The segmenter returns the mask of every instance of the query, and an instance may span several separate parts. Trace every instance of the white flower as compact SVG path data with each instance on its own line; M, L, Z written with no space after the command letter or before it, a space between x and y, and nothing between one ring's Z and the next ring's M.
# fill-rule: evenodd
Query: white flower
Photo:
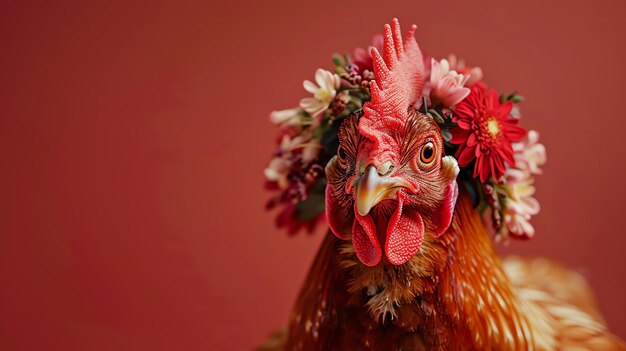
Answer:
M295 108L293 109L289 109L277 111L273 111L270 115L270 121L275 124L281 126L300 126L302 123L302 118L303 110L299 108Z
M284 135L281 140L280 147L284 155L285 154L291 154L294 149L298 148L302 144L308 141L308 136L305 134L301 134L292 138L288 135Z
M304 88L309 92L314 95L314 97L304 98L300 101L300 105L304 110L312 115L312 116L317 117L328 108L330 104L335 97L340 84L340 79L338 75L322 69L317 69L315 76L316 85L306 79L303 83Z
M531 129L524 140L518 143L513 143L514 157L516 162L515 166L532 174L541 174L542 172L539 167L545 164L546 160L546 151L544 145L538 143L539 133Z
M510 231L515 234L522 236L532 237L534 234L534 229L530 222L531 216L536 215L540 210L539 202L532 196L536 190L532 184L533 180L529 172L517 169L511 168L505 172L505 185L498 186L498 192L506 196L503 206L504 221Z
M287 187L288 185L287 175L290 167L290 163L287 159L280 157L276 157L271 160L269 165L264 171L265 176L268 180L277 182L279 188L283 189Z

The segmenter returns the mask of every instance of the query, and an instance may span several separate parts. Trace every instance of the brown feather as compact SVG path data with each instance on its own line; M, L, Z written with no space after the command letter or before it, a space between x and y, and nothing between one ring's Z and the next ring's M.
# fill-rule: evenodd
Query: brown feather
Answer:
M567 268L561 264L544 258L524 258L516 256L510 256L503 260L505 270L512 284L519 289L534 289L542 291L557 298L562 301L578 308L588 314L601 324L606 324L599 310L594 296L590 286L582 274L574 270Z
M608 331L591 300L589 289L575 290L583 286L578 279L561 266L551 266L544 270L564 284L572 284L560 292L531 276L532 264L509 260L507 266L512 278L508 277L477 212L466 194L461 193L451 228L439 238L427 237L417 255L404 265L394 266L385 261L374 267L366 267L359 262L349 242L342 242L329 233L324 240L298 299L285 336L276 337L283 345L269 350L524 350L532 349L543 350L626 350L623 342ZM511 270L517 263L517 272Z

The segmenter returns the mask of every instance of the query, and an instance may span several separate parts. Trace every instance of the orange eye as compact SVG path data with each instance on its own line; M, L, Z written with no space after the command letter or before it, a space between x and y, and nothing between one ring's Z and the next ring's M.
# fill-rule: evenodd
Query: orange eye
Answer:
M431 163L434 159L435 157L435 153L434 146L432 142L429 142L422 147L420 153L420 158L421 162L427 164Z
M337 153L338 158L341 163L345 163L347 159L345 158L347 157L345 149L340 145L338 148Z

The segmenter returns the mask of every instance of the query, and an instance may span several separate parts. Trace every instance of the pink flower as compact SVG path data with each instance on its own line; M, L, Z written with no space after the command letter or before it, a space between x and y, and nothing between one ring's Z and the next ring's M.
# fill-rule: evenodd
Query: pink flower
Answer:
M531 173L532 174L541 174L542 172L539 167L546 163L546 151L543 144L538 143L539 133L533 130L529 130L525 139L518 143L513 143L514 156L515 160L515 166L520 169Z
M318 139L313 138L310 133L304 133L293 137L287 134L283 135L279 147L279 151L264 171L266 178L277 183L280 189L286 189L289 185L288 174L294 167L298 167L301 165L294 165L295 162L300 162L306 166L316 159L322 147Z
M431 72L430 81L431 89L430 96L434 106L440 103L447 107L453 106L460 102L468 96L470 92L470 89L464 86L469 77L459 74L455 71L450 69L450 66L447 60L443 59L439 62L432 58L431 67Z
M302 161L306 164L308 164L315 160L318 156L322 146L318 139L312 138L306 143L301 145L302 151Z
M468 67L463 59L459 59L453 54L449 54L448 58L450 69L454 70L462 74L468 78L464 85L467 87L469 87L483 79L483 73L480 67Z
M372 58L370 54L370 48L375 47L381 52L383 47L384 40L382 34L378 34L373 37L372 41L372 45L366 49L362 48L357 48L354 50L352 63L357 66L360 72L362 72L365 70L373 71L373 63Z
M540 206L538 201L532 196L535 191L533 184L533 179L529 173L515 168L509 168L505 173L505 184L497 186L497 191L506 198L503 203L503 211L504 221L509 231L513 234L521 238L531 238L534 234L534 228L530 222L531 216L536 215L540 210Z
M513 211L511 206L504 209L504 220L510 232L517 236L524 239L528 239L534 236L534 228L530 222L530 215L525 215L519 212Z

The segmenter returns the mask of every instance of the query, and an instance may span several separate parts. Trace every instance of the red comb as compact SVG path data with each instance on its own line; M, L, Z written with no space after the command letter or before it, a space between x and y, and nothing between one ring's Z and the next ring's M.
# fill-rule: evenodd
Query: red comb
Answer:
M364 104L364 114L359 123L359 131L362 135L371 140L377 145L387 142L391 135L380 131L396 131L404 126L408 116L407 111L420 97L424 85L425 77L423 57L414 36L416 26L412 25L403 42L398 20L394 18L390 27L387 23L384 28L384 45L382 58L376 47L371 49L375 78L370 84L371 92L371 101Z

